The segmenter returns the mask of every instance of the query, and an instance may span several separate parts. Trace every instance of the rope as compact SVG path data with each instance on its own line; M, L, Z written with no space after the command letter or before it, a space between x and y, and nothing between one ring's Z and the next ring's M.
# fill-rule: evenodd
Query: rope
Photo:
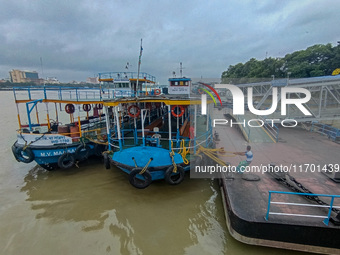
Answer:
M88 138L82 137L78 140L80 140L80 142L83 146L85 149L86 143L86 139Z
M136 169L138 167L134 157L132 157L132 159L134 162Z
M173 141L171 141L171 146L172 150L169 154L171 158L174 169L173 170L174 173L177 173L177 166L176 164L173 155L174 157L175 153L173 149Z
M146 171L149 164L150 164L153 159L154 158L150 158L148 162L144 167L139 174L141 175Z
M223 166L227 166L227 165L224 161L219 158L218 157L219 154L217 153L223 154L228 153L232 153L230 152L224 151L224 148L214 149L204 148L203 146L199 146L199 149L197 150L197 154L202 153L204 154L213 160L217 163ZM237 155L232 155L228 157L232 157Z
M190 148L186 148L185 145L185 141L183 138L180 145L180 149L179 153L182 157L183 161L186 165L190 163L189 162L187 158L186 157L187 154L190 153Z
M23 136L22 137L22 132L19 133L22 139L24 140L25 144L23 148L23 152L24 151L32 144L36 142L41 139L41 138L45 136L46 133L43 133L43 135L39 137L39 138L35 140L30 142L30 143L27 144L27 142Z
M93 139L87 136L86 139L87 139L92 142L98 144L104 145L108 145L108 142L101 142Z
M102 155L107 154L109 154L113 152L111 149L111 151L109 150L105 150L107 151L103 151L102 154Z

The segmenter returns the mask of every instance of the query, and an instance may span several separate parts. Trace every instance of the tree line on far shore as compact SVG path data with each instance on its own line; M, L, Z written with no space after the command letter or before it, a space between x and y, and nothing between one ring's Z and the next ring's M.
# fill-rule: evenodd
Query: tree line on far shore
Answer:
M332 73L335 69L340 68L340 44L334 47L329 43L325 45L319 44L307 48L307 49L294 52L286 55L282 58L274 58L270 57L263 60L259 60L252 58L245 63L239 63L235 65L230 65L227 70L222 73L222 81L225 83L233 83L235 84L253 82L264 81L273 79L292 78L302 78L322 76L332 75Z

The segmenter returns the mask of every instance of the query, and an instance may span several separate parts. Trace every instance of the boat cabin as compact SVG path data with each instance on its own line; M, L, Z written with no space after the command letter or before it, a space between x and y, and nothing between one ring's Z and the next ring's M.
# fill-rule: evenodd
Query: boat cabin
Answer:
M169 88L168 92L169 94L188 95L190 94L191 84L191 79L189 78L183 77L181 78L170 78L169 81Z
M104 86L102 91L114 89L115 92L113 97L132 97L144 95L148 93L148 87L150 93L152 87L155 83L155 77L149 74L145 73L140 73L139 75L135 72L107 72L103 73L99 73L99 82ZM143 90L143 88L144 87L147 89Z

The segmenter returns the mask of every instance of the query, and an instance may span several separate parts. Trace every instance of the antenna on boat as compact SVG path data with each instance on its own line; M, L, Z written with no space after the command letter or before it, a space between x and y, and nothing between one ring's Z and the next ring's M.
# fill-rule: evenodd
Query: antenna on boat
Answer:
M183 69L186 69L182 66L182 62L180 62L180 76L182 79L183 75Z
M141 39L140 54L139 56L138 67L137 79L136 86L136 92L138 91L139 87L139 78L140 70L141 60L143 48L142 47L142 39Z

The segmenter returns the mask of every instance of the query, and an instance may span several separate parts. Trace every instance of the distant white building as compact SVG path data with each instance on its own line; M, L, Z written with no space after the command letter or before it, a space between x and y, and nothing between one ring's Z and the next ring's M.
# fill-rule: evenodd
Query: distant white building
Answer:
M73 80L68 83L72 84L80 84L81 82L74 80Z
M95 84L99 84L99 82L98 77L88 77L86 81L86 83Z
M45 81L45 83L52 84L60 84L60 81L55 77L47 77Z

